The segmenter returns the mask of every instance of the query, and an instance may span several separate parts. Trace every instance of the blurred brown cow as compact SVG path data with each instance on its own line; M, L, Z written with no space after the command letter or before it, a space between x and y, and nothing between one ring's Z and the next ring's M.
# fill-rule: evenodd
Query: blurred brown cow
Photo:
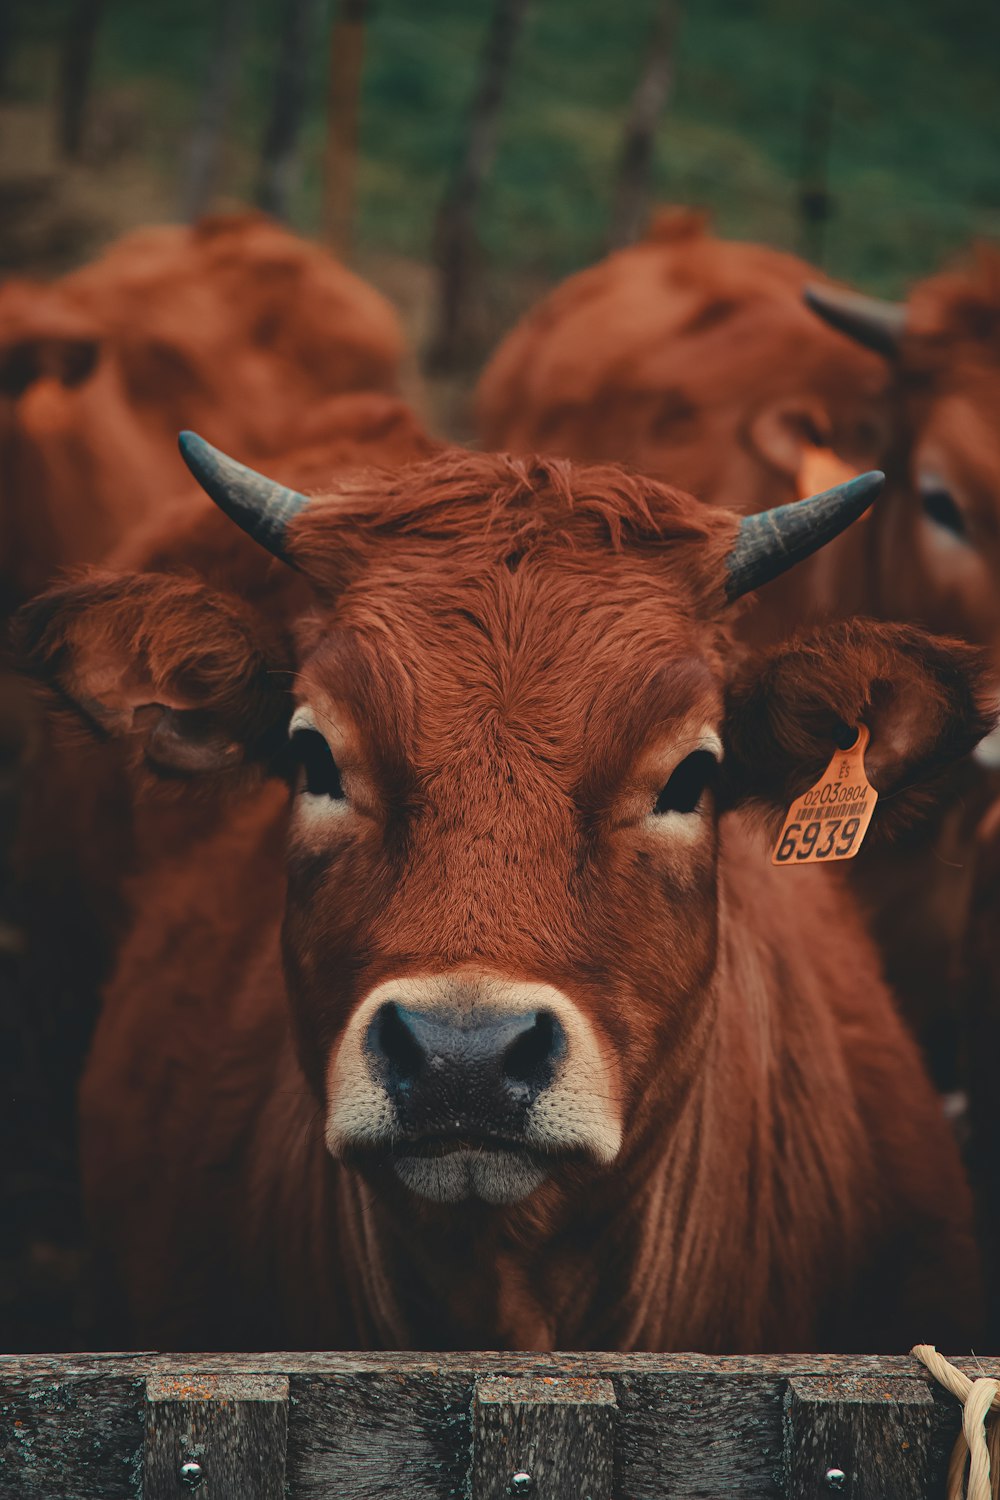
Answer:
M831 449L853 470L870 467L885 447L885 361L818 323L803 306L802 290L819 273L793 256L761 246L729 242L709 234L702 216L676 208L657 215L645 240L572 277L536 306L503 342L481 378L477 402L479 436L484 446L556 453L577 459L622 461L715 503L750 512L789 502L847 476L845 470L822 471L815 459ZM765 638L821 615L835 603L822 592L833 585L844 538L764 596L752 624Z
M1000 686L1000 398L1000 250L983 245L955 267L915 285L905 305L891 304L826 287L810 287L807 300L824 319L882 359L893 386L893 436L880 463L887 473L886 492L866 529L854 528L840 580L842 609L889 619L907 619L990 648ZM965 778L962 799L951 814L930 859L896 861L890 876L878 858L860 869L894 984L909 996L909 1009L924 1033L955 1031L960 1001L973 870L985 861L976 827L986 804L1000 793L1000 734L994 732L976 750L980 771ZM972 898L976 911L983 908L981 888Z
M807 291L809 303L832 325L881 357L892 379L896 409L892 444L885 455L887 490L867 532L856 537L862 560L845 603L885 617L913 619L936 631L953 633L993 648L1000 680L1000 370L1000 249L980 246L965 264L916 284L904 307L817 285Z
M0 531L0 584L11 601L35 591L61 566L96 560L186 479L175 448L177 431L193 423L246 458L272 457L309 440L299 429L305 412L316 429L316 403L347 391L395 392L404 343L398 321L385 298L321 250L256 214L211 217L193 228L172 226L143 229L126 236L96 261L49 287L13 280L0 287L0 451L3 479Z

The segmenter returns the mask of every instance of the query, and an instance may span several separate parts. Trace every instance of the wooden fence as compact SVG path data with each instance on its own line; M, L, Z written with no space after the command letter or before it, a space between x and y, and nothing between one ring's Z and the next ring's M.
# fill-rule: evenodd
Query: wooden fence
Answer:
M959 1426L959 1407L912 1358L802 1356L716 1358L694 1355L339 1354L335 1353L165 1356L138 1352L129 1354L0 1357L0 1495L5 1500L176 1500L195 1492L200 1500L401 1500L669 1500L675 1497L786 1497L790 1500L943 1500L947 1458ZM989 1359L955 1361L973 1377L998 1368Z

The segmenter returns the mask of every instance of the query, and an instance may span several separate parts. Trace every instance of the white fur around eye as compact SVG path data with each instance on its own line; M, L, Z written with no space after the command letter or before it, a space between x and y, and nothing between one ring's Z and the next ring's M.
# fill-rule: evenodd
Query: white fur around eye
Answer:
M683 777L684 768L693 756L705 757L704 766L694 766L694 784L691 790L698 793L689 807L683 805L687 800L683 783L677 788L678 798L683 806L658 809L655 804L646 820L647 827L659 834L690 839L697 838L704 827L710 804L706 794L711 779L706 779L699 792L700 770L710 771L722 762L723 748L720 738L714 731L706 730L693 744L689 743L665 777L661 790L656 799L658 803L677 776Z
M296 820L317 824L341 819L350 812L350 803L338 774L335 792L308 790L308 772L304 765L299 771L294 806ZM326 748L335 773L340 771L326 736L318 728L312 713L307 706L300 706L293 715L289 725L289 737L293 744L298 736L304 741L306 736L316 736Z

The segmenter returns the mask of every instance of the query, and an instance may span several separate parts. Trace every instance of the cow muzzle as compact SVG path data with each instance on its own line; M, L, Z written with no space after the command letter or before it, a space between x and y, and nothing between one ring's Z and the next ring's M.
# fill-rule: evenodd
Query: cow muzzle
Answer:
M561 1158L582 1158L603 1164L613 1159L621 1144L621 1127L612 1077L590 1023L564 993L546 985L514 983L491 976L438 977L382 984L362 1001L332 1058L328 1075L329 1106L326 1139L332 1154L363 1165L387 1163L413 1192L442 1203L474 1198L491 1203L508 1203L526 1197L546 1179Z

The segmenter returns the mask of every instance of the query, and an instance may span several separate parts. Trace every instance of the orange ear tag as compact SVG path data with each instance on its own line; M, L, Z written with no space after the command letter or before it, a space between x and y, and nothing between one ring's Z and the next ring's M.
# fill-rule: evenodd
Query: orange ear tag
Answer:
M856 477L859 471L844 461L829 448L805 445L802 451L796 483L799 498L803 499L824 491ZM864 523L871 516L871 508L852 524L856 526Z
M822 777L791 805L772 855L773 865L789 865L835 861L852 858L858 853L871 821L878 795L867 779L864 764L864 753L870 738L868 727L861 725L854 745L848 750L837 750Z

